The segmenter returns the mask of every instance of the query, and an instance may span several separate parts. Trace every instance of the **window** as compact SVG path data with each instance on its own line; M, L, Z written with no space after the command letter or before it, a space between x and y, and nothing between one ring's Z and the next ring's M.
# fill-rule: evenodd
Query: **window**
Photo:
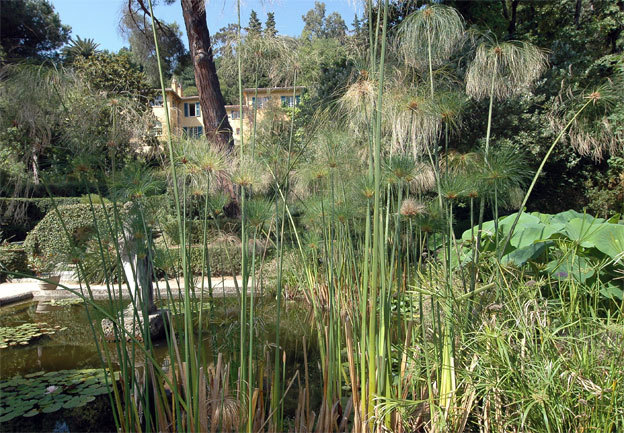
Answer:
M163 105L163 99L162 95L158 95L155 99L151 101L150 105L153 107L159 107Z
M240 135L240 128L236 128L236 135Z
M231 114L231 118L234 119L238 119L240 118L240 114L239 111L232 111Z
M199 126L195 127L183 127L183 131L185 136L188 138L198 138L202 136L203 134L203 128L202 126Z
M290 96L281 96L281 101L282 107L293 107L294 105L298 105L300 102L300 96L294 96L296 97Z
M263 97L259 98L257 106L258 108L262 108L268 104L271 98L270 96L266 97ZM252 105L256 105L256 98L254 97L252 97Z
M194 103L184 103L184 116L187 117L197 117L201 116L201 111L200 104L201 103L198 102Z

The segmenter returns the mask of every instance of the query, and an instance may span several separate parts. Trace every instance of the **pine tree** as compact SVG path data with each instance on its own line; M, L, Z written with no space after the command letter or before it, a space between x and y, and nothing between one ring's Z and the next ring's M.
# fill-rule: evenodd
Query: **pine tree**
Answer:
M260 20L258 18L257 13L253 10L252 10L250 15L249 22L247 30L249 36L260 36L260 35L262 31L262 24Z
M273 12L268 12L267 14L267 18L265 24L265 28L264 32L265 36L271 37L275 37L277 34L275 18L275 16Z

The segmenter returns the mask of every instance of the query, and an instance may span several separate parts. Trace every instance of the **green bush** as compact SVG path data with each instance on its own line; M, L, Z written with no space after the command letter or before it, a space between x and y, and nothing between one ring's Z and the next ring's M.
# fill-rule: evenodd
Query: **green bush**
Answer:
M522 214L501 258L501 263L519 268L527 266L526 271L547 276L554 281L567 281L572 280L586 286L597 286L604 297L622 301L624 297L624 287L621 282L620 263L624 249L624 225L619 222L619 214L608 220L577 212L572 209L558 214L550 214L535 212ZM493 253L500 249L510 231L517 214L513 214L499 219L498 226L498 246L494 221L483 222L482 233L481 251ZM467 229L462 236L464 244L460 253L461 263L466 264L470 262L472 255L472 231ZM458 257L454 253L454 260Z
M49 212L26 237L24 247L29 257L41 256L46 264L57 264L68 260L68 255L72 250L72 245L80 250L85 248L89 240L93 238L95 230L91 206L87 204L75 204L59 207L60 214L70 236L68 238L58 217L56 211ZM98 227L101 233L105 233L107 228L104 210L101 206L94 206ZM107 213L112 214L112 206L107 206Z
M19 246L7 244L8 245L0 245L0 282L5 282L8 278L7 272L13 272L28 273L28 260L26 252L24 248Z
M210 242L221 235L221 233L228 233L238 235L240 231L240 220L229 218L221 218L217 224L215 220L208 220L208 229L207 240ZM187 233L190 233L191 244L203 243L204 225L204 220L191 220L187 222ZM179 245L180 241L179 237L179 233L177 220L171 218L165 222L162 226L163 231L170 241L175 245Z
M0 228L4 233L4 238L14 240L23 240L29 231L33 229L36 225L53 207L53 203L51 199L47 198L0 198ZM61 206L80 203L80 197L59 197L54 199L57 205Z
M225 242L217 244L208 244L207 249L212 276L224 276L239 275L241 271L241 247L239 243L232 243ZM172 278L177 273L181 273L179 248L170 248L168 249L159 247L155 249L154 260L154 267L159 274L165 274L168 278ZM202 271L202 245L194 245L191 247L190 260L190 264L193 274L197 275L201 275Z

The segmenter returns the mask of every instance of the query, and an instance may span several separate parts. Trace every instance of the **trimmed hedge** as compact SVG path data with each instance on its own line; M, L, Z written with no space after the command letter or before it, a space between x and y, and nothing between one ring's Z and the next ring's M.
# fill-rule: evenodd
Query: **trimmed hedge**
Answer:
M210 242L224 233L240 234L240 220L232 218L220 218L218 230L214 220L208 220L208 229L207 240ZM186 226L187 233L190 232L191 244L203 243L204 224L204 220L189 220ZM163 232L167 235L168 239L175 245L179 245L180 241L177 220L171 219L162 225Z
M12 198L0 197L0 229L3 233L3 237L12 241L20 241L25 239L27 235L48 213L54 209L54 202L58 207L76 204L88 204L88 197L85 195L80 197L55 197L53 202L49 197L39 198ZM155 195L144 199L147 214L168 209L171 206L170 199L167 195ZM92 199L96 205L100 205L99 198L96 194L92 194ZM121 209L121 203L117 205Z
M63 256L71 251L71 242L78 248L83 248L96 232L90 204L74 204L59 207L60 216L72 238L68 238L55 211L49 212L36 226L33 230L29 232L24 243L24 247L29 257L42 256L43 260L51 264L63 262ZM95 213L100 231L104 232L106 225L104 209L100 206L94 206ZM112 214L112 206L107 206L107 213Z
M223 243L219 244L208 244L207 249L212 276L224 276L239 275L241 271L241 265L242 257L240 244L234 243ZM169 279L177 273L181 272L179 248L170 248L168 249L157 247L154 256L154 266L157 272L165 274ZM190 261L191 271L196 275L201 275L202 271L202 245L193 245L191 248Z
M53 203L51 199L47 198L0 198L0 228L3 232L3 236L12 240L23 240L29 231L33 229L36 225L53 207ZM81 197L59 197L54 199L58 206L70 205L80 203Z
M24 248L20 246L13 245L7 244L9 245L0 245L0 283L7 281L8 277L7 272L13 272L28 273L28 260L26 252Z

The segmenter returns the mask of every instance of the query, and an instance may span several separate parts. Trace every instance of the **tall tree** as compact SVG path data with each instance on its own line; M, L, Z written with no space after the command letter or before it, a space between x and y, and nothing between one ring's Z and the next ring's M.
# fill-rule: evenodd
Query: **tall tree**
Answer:
M249 22L247 29L247 31L249 36L260 36L260 35L262 31L262 26L261 22L258 17L256 11L252 10L250 15Z
M124 7L122 18L119 24L119 30L129 44L132 57L135 62L141 65L155 87L157 87L159 80L158 66L150 21L138 2L131 2L128 7ZM175 73L179 73L184 66L190 63L190 59L182 41L182 34L177 24L160 21L158 36L159 49L165 75L169 77Z
M2 1L0 5L0 44L7 61L12 62L27 58L41 59L53 55L55 51L68 41L71 28L62 24L59 17L51 3L47 0L19 0L15 1Z
M97 53L87 58L81 57L77 57L72 65L77 74L90 84L93 89L115 95L124 96L131 96L139 99L144 103L152 99L156 94L145 73L141 71L139 66L132 62L129 51L121 51L117 54L101 53Z
M270 37L275 37L277 34L275 16L273 12L268 12L267 14L267 18L265 24L265 26L264 35Z
M326 10L325 3L321 2L315 1L314 8L308 11L302 18L305 24L304 25L303 33L307 34L313 37L322 38L323 34L324 25Z
M346 36L347 26L339 13L334 12L327 16L325 3L316 1L315 2L314 8L308 11L302 18L305 24L304 26L303 33L313 38L337 38L342 39Z
M224 98L221 91L215 65L209 31L207 25L205 3L201 0L182 0L181 3L189 44L202 113L205 133L207 137L221 147L229 149L233 147L232 132L225 109Z
M347 27L341 15L337 12L333 12L325 19L323 33L323 37L327 38L331 38L344 39L346 35Z

